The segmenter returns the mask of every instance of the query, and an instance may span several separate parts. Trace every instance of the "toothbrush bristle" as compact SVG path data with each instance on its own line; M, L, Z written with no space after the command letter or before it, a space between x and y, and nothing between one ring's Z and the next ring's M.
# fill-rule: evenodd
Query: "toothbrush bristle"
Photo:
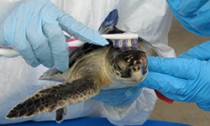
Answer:
M138 48L138 40L136 39L118 39L111 41L113 42L113 46L116 48L136 48L134 49Z

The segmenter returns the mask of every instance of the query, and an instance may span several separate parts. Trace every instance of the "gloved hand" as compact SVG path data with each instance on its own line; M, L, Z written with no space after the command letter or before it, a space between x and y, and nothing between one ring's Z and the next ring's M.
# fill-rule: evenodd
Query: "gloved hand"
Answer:
M22 0L16 3L16 7L5 17L0 17L5 19L0 24L0 46L10 46L17 50L27 63L34 67L42 64L47 67L56 67L59 71L64 71L68 69L68 51L67 46L63 32L64 31L86 42L103 45L107 44L109 43L96 32L88 28L76 20L72 17L60 10L52 3L48 0Z
M169 6L171 10L174 15L181 23L185 28L194 33L200 35L210 35L210 15L210 11L209 7L210 5L210 1L208 0L167 0Z
M147 77L143 82L141 86L145 86L149 88L155 89L162 93L165 96L171 99L178 101L189 102L193 102L197 104L200 108L206 111L210 111L210 76L209 78L210 72L210 60L209 62L210 54L210 50L209 52L210 45L210 41L207 41L207 42L197 46L193 48L187 52L183 54L178 58L165 58L149 57L148 59L150 72Z
M210 45L210 40L208 41L207 41L192 48L185 53L181 54L179 57L183 58L187 58L196 59L203 61L209 61L210 59L210 49L209 51Z
M138 98L141 91L141 90L142 89L137 86L132 86L134 87L123 88L115 89L103 90L96 96L91 99L101 102L102 102L107 105L114 107L117 107L124 106L128 105L132 103L137 99L135 98Z

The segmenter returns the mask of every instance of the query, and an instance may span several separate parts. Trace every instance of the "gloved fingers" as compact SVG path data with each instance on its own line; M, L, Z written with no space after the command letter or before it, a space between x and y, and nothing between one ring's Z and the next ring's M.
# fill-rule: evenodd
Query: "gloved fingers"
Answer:
M33 20L31 20L27 28L26 35L29 41L30 42L33 49L34 53L36 57L39 61L39 62L45 66L50 68L54 65L52 56L51 51L49 46L48 41L46 37L43 33L42 28L42 22L39 21L39 19L38 15L31 15L34 17ZM36 31L36 33L33 32Z
M133 87L121 88L117 89L119 91L116 91L116 89L114 89L113 88L112 94L114 94L114 92L118 92L117 93L117 95L111 95L110 97L112 97L112 101L111 99L108 103L105 104L115 107L117 107L126 106L131 104L139 97L141 90L142 89L137 86L131 86ZM109 98L108 96L107 98Z
M120 105L123 106L129 105L133 103L139 96L141 92L142 88L136 87L135 86L133 87L128 88L126 92L125 93L125 94L127 98L124 102L119 105L120 107Z
M107 105L115 107L123 106L128 105L134 102L139 95L141 91L141 89L139 87L135 86L132 87L122 88L115 89L101 90L101 92L96 96L91 99L102 102Z
M64 35L62 31L58 25L57 22L53 22L49 23L45 23L43 26L43 31L47 38L48 38L49 46L51 50L53 60L54 64L54 67L58 69L58 70L63 72L67 70L68 68L69 61L68 50L68 46L65 39Z
M38 66L40 64L38 60L37 60L32 48L31 47L31 46L25 35L25 28L27 27L27 23L25 21L29 19L22 15L28 15L24 6L20 6L19 8L11 13L12 14L8 16L4 22L3 26L4 38L6 42L6 45L8 45L12 46L15 50L19 52L22 57L24 58L27 63L34 67ZM22 12L24 13L19 13Z
M26 63L32 66L33 67L37 67L40 63L37 59L34 53L32 48L31 47L31 46L28 41L28 40L25 39L24 41L23 38L18 40L23 42L21 44L18 42L14 42L12 46L15 50L17 50L24 59Z
M194 67L199 67L199 65L200 65L198 60L191 59L177 58L166 58L152 57L148 57L148 61L149 71L157 72L174 76L179 78L188 79L194 78L199 72L199 68L197 69Z
M62 29L63 30L72 35L76 37L85 42L91 43L104 46L105 45L109 44L106 39L105 39L97 32L87 27L69 15L66 14L62 16L57 19Z
M208 2L208 0L167 0L168 3L170 7L177 11L180 15L185 16L189 16L194 15L194 13L200 9L204 4Z
M210 54L209 56L210 52L210 49L209 51L210 45L210 41L207 41L203 43L196 46L192 48L188 51L187 52L180 55L179 57L184 58L195 58L201 60L209 60L210 58Z
M206 111L210 111L210 103L197 103L197 106L203 110Z
M174 77L169 75L153 72L149 72L149 73L145 79L140 85L139 83L139 87L145 87L149 88L154 89L160 92L164 92L170 94L174 94L185 95L186 91L186 87L188 83L188 81L183 79Z
M184 102L191 102L193 101L189 99L189 96L184 93L182 94L178 93L180 94L176 93L174 93L168 92L160 91L161 94L170 99L175 101Z
M94 100L106 102L112 101L110 100L114 98L118 98L122 97L123 94L124 96L124 91L125 93L127 89L125 88L116 88L118 89L113 89L101 90L101 91L97 96L93 97ZM113 97L110 97L111 96Z

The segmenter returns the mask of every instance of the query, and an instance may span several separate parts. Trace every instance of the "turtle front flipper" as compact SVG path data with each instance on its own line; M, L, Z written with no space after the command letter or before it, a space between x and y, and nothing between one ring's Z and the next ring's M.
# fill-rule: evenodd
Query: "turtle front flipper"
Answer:
M72 81L71 83L67 83L54 86L50 87L47 88L39 91L15 107L8 113L7 118L11 119L18 118L28 117L45 112L51 112L65 107L68 105L79 103L91 98L92 97L96 95L100 92L99 84L97 84L95 80L85 77L87 78L83 78L76 80Z

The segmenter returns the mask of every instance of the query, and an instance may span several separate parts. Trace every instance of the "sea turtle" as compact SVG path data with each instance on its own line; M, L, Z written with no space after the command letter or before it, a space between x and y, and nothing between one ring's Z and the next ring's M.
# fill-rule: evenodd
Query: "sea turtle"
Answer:
M21 103L16 106L10 111L6 117L10 119L28 117L45 112L49 112L56 111L56 116L55 120L58 122L61 122L65 113L66 106L77 103L82 102L91 98L99 94L102 89L107 88L118 88L130 86L138 84L144 79L147 74L148 70L147 61L146 55L158 55L158 52L148 43L143 41L139 37L138 42L138 48L132 48L134 47L126 48L114 48L111 44L106 46L100 46L87 43L73 51L70 55L69 71L63 73L58 71L55 69L51 69L44 73L41 77L41 79L50 80L60 81L63 83L61 84L47 87L47 88L40 90L30 97ZM108 26L103 23L99 31L102 33L111 34L118 33L122 33L123 31L118 29L114 26Z

